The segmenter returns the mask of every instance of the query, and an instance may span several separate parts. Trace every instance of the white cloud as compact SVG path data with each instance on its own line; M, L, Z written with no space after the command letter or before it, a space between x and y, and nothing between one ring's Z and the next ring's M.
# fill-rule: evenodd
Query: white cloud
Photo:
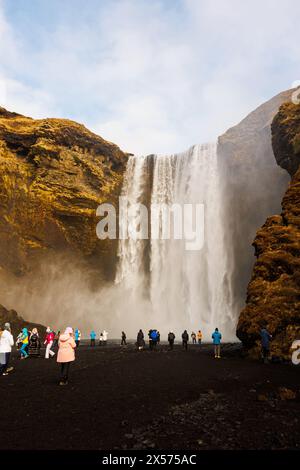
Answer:
M300 53L298 20L300 11L298 0L258 1L241 2L237 0L184 0L177 2L130 0L85 3L85 7L93 9L93 23L69 21L67 15L51 27L51 32L43 33L35 47L27 45L26 38L3 16L3 4L0 0L0 47L2 90L6 88L6 107L37 117L52 115L73 118L84 123L98 133L129 151L139 153L167 153L182 150L195 143L214 139L255 107L299 78ZM61 2L61 10L67 7Z

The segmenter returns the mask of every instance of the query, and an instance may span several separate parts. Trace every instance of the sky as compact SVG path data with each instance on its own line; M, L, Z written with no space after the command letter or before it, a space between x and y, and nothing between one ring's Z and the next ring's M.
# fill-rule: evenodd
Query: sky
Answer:
M35 118L60 117L76 120L104 138L117 144L125 151L140 154L180 152L195 144L214 140L231 126L236 124L259 105L279 92L289 88L300 79L300 0L50 0L0 0L0 106Z

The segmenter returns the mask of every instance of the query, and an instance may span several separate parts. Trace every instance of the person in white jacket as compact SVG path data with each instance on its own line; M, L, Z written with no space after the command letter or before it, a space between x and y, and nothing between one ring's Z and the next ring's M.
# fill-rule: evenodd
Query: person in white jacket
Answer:
M8 371L9 372L14 369L12 368L8 368L8 365L12 348L14 344L14 340L10 330L10 324L6 322L4 330L0 329L0 375L8 375Z
M107 344L108 334L108 333L105 329L102 334L103 336L103 344L105 345Z

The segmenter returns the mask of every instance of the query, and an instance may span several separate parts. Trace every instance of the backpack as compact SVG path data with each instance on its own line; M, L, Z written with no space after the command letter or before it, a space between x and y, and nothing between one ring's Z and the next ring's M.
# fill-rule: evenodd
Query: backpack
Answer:
M153 330L150 335L151 339L154 341L156 341L158 339L158 335L156 330Z

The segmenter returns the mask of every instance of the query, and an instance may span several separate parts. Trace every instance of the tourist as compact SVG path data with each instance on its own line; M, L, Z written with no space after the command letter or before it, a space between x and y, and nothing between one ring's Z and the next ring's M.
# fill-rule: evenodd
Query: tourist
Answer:
M218 329L219 328L215 328L215 330L212 335L212 337L213 341L215 358L220 358L220 350L221 340L222 336Z
M56 334L55 332L54 341L53 347L55 348L59 346L58 345L60 334L60 330L58 330Z
M91 347L95 347L96 341L96 334L94 330L92 330L90 334L90 345Z
M48 326L46 330L46 335L44 343L46 345L45 358L45 359L49 359L49 355L52 357L54 357L55 353L51 350L52 347L55 335L54 333L49 326Z
M78 348L80 344L81 338L81 331L77 328L75 331L75 339L76 347Z
M23 328L22 331L22 336L20 337L21 345L20 351L21 355L20 359L24 359L28 358L28 342L29 344L28 336L28 332L27 328Z
M197 335L198 346L199 345L201 345L203 336L201 330L198 330Z
M21 348L22 344L22 339L21 339L23 335L23 331L21 330L19 334L17 336L16 340L16 344L18 351Z
M175 339L175 335L173 331L170 331L168 334L168 340L170 348L170 350L173 350L174 343Z
M32 357L39 357L40 355L40 349L41 345L39 336L37 328L33 328L29 339L29 356Z
M271 338L272 340L272 336L264 326L260 331L261 341L262 356L264 363L268 363L269 356L270 342Z
M103 334L101 331L99 339L99 346L103 346Z
M157 331L157 344L160 344L160 333L161 332Z
M14 340L10 330L10 324L5 322L5 326L3 330L0 327L0 375L6 376L9 372L13 370L13 367L8 367L9 362L11 353L12 347L14 344Z
M103 345L105 346L107 345L108 333L105 329L103 332Z
M150 333L149 340L149 346L151 350L155 349L158 341L159 335L158 336L158 331L155 329L151 329L149 333Z
M74 338L73 330L71 327L67 327L64 333L60 335L59 342L59 348L57 358L57 362L61 364L61 369L60 380L59 385L67 385L68 381L69 374L69 370L71 362L75 361L75 352L76 344Z
M126 339L126 335L124 331L122 331L121 336L121 346L123 345L127 345Z
M149 344L149 349L152 350L152 340L151 336L152 332L152 329L151 328L148 332Z
M142 330L140 329L137 335L137 344L136 342L138 350L143 350L144 346L145 348L144 334Z
M187 350L188 346L189 336L187 332L187 330L184 330L183 334L182 335L182 345L184 350Z
M192 344L196 344L196 334L197 333L193 332L191 333L192 343Z

